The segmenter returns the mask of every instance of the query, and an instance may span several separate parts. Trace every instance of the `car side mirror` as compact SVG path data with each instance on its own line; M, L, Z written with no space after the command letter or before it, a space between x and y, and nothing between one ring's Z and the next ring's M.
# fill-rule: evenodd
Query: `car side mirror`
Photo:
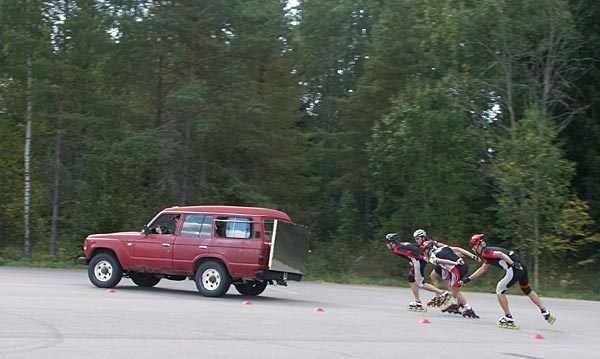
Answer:
M149 229L148 225L144 225L144 238L147 238L149 234Z

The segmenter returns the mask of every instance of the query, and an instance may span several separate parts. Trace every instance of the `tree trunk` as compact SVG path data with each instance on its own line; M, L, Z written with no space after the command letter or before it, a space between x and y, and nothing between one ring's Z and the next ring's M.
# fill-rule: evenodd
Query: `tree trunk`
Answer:
M184 152L182 158L183 158L182 169L182 179L181 190L180 205L183 206L187 204L188 198L189 187L190 167L190 155L192 136L191 120L187 119L185 127L184 140L185 141L183 149Z
M28 53L27 62L27 102L26 125L24 157L24 245L25 259L27 260L31 259L30 227L29 223L30 219L30 190L31 186L30 181L30 153L32 124L32 113L33 109L32 100L32 55Z
M190 108L185 115L187 117L184 130L184 140L183 153L181 193L180 204L182 206L187 204L189 192L191 159L190 152L192 147L193 135L193 121L191 117L193 114ZM196 40L192 40L190 47L191 58L188 70L188 86L191 88L194 84L197 60Z
M539 187L538 183L539 179L538 171L535 171L535 179L533 191L533 237L534 235L533 252L534 265L533 276L534 288L539 288L539 264L540 242L540 222L539 218L540 214L539 203Z
M156 102L155 123L155 127L159 127L162 122L162 117L164 104L163 83L163 69L164 55L159 55L158 62L158 78L156 90Z
M55 251L58 232L59 204L60 204L61 170L62 144L63 121L64 113L64 95L63 91L64 79L64 75L62 70L59 75L59 87L60 87L58 99L58 118L55 149L54 168L54 178L52 208L51 226L50 243L50 249L49 253L51 257L55 257Z
M58 86L57 110L58 114L54 164L54 176L53 193L52 208L51 223L50 244L49 253L50 257L54 257L56 252L56 245L58 234L58 225L60 204L61 192L61 173L62 151L62 141L63 123L65 108L64 88L65 82L65 77L64 70L60 69L59 73ZM65 32L62 47L62 52L63 66L66 62L66 53L68 49L68 37ZM69 0L65 0L64 7L65 5L65 22L69 17Z

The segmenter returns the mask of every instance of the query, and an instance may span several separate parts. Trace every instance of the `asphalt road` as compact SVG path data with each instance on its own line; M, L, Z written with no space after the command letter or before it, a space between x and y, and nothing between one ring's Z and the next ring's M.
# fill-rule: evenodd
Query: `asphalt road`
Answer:
M259 358L263 359L358 358L597 358L600 354L600 302L543 298L546 306L559 318L553 327L545 322L534 305L523 295L509 296L512 312L521 325L520 331L497 328L494 322L502 315L494 294L466 293L469 301L481 318L469 319L431 309L426 313L412 313L404 308L412 298L409 289L398 288L291 282L288 287L270 287L259 297L243 297L232 288L223 298L207 298L199 295L192 281L173 282L163 280L154 288L141 288L124 278L114 293L92 286L85 271L12 268L0 267L0 358L54 359L89 358ZM424 291L422 299L428 299L430 294Z

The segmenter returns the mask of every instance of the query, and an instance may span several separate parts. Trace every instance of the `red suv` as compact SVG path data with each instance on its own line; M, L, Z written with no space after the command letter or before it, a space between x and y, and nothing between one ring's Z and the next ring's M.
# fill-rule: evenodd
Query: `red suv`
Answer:
M123 276L131 278L135 284L145 287L155 286L161 279L178 280L190 279L195 280L198 291L205 296L216 297L224 295L232 283L242 295L260 295L265 289L267 284L287 285L288 280L300 281L306 269L309 249L309 234L305 228L293 223L287 214L277 210L253 207L221 206L190 206L166 208L159 213L139 232L125 232L89 235L84 242L85 257L80 257L78 263L88 265L88 277L96 287L111 288L117 285Z

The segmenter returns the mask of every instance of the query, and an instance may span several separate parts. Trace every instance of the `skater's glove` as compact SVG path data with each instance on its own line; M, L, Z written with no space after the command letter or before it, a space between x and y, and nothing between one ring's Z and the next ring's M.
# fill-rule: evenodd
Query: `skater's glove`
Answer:
M466 284L470 282L472 280L468 277L465 277L463 280L459 281L459 286L461 286L461 287Z
M459 258L456 262L456 264L457 266L464 265L464 260L461 258Z
M508 266L518 270L522 270L523 268L521 264L517 262L514 262Z
M481 260L477 255L473 255L472 254L471 259L477 262L480 262Z

